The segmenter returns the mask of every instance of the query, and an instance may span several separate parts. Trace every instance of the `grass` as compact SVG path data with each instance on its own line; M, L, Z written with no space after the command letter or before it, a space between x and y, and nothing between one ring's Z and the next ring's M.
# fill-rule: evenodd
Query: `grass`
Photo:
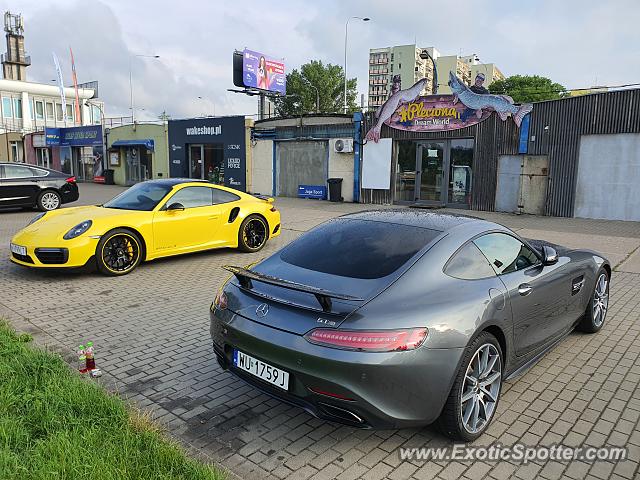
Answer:
M186 457L177 444L165 438L159 427L144 414L128 408L120 398L105 392L102 388L72 372L59 356L29 346L30 335L18 335L4 322L0 321L0 476L1 480L36 479L183 479L187 480L224 479L224 474L214 468Z

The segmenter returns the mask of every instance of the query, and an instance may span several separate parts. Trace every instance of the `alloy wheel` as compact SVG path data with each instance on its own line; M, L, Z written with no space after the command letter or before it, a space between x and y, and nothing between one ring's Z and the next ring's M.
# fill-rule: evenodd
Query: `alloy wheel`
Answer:
M119 273L125 272L135 266L139 256L139 245L133 238L127 235L113 235L105 244L102 250L102 258L105 266L111 271Z
M53 192L45 192L41 198L41 204L44 209L48 211L54 210L58 208L60 204L60 200L57 194Z
M496 407L501 387L502 377L501 369L502 363L498 349L492 343L486 343L476 350L467 368L461 392L460 411L462 423L466 431L472 434L480 432L487 426L493 415Z
M266 225L260 219L254 218L249 221L245 226L243 233L243 238L245 243L249 248L253 249L257 249L261 247L266 240L267 233L266 229Z
M596 327L601 327L607 314L609 300L608 283L608 279L606 273L601 273L597 280L595 290L594 288L593 303L593 322Z

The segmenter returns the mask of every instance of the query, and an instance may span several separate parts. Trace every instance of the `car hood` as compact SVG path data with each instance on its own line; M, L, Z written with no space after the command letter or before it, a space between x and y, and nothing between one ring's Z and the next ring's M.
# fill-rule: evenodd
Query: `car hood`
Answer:
M39 220L21 230L20 234L28 234L35 237L60 238L69 230L80 223L90 219L94 223L87 233L100 235L104 233L105 226L109 229L117 226L115 220L119 217L126 217L132 214L151 214L151 212L138 212L126 210L113 209L96 206L83 206L60 209L52 212L48 212Z

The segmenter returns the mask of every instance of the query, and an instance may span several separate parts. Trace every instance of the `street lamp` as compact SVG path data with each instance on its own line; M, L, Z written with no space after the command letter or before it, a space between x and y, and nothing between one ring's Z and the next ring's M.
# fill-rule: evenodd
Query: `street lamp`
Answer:
M348 18L345 24L345 31L344 54L344 113L347 114L347 51L348 29L348 24L351 19L358 19L364 22L370 21L370 18L364 17L353 16Z
M203 101L207 100L211 102L213 107L213 117L217 116L216 115L215 110L215 102L207 98L206 99L202 96L198 96L197 98Z
M130 107L132 114L132 122L135 123L134 95L133 94L132 71L132 57L151 58L155 58L155 59L159 58L159 55L132 54L129 54L129 72L130 94Z
M306 83L316 91L316 114L319 114L319 92L318 88L313 85L306 77L302 76L302 79L306 81Z

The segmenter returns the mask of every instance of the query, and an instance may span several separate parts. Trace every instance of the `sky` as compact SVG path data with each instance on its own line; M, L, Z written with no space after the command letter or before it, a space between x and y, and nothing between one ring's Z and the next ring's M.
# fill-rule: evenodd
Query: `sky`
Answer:
M640 82L640 2L636 0L552 0L471 1L307 0L258 1L184 0L178 2L161 0L0 0L1 9L23 14L25 25L25 46L33 64L26 70L29 81L49 82L56 78L52 52L59 56L66 86L71 84L69 46L73 48L79 82L98 80L100 98L105 101L106 116L130 116L130 65L137 119L154 120L164 111L173 118L209 115L256 115L257 98L232 93L232 52L248 48L284 60L288 72L313 59L342 66L344 62L345 21L351 16L370 17L371 21L350 20L348 34L348 77L357 77L359 93L366 93L368 48L417 43L421 47L435 46L443 55L476 53L483 62L496 64L505 75L534 74L546 76L568 88L583 88L595 85L615 85ZM160 55L157 59L136 55Z

